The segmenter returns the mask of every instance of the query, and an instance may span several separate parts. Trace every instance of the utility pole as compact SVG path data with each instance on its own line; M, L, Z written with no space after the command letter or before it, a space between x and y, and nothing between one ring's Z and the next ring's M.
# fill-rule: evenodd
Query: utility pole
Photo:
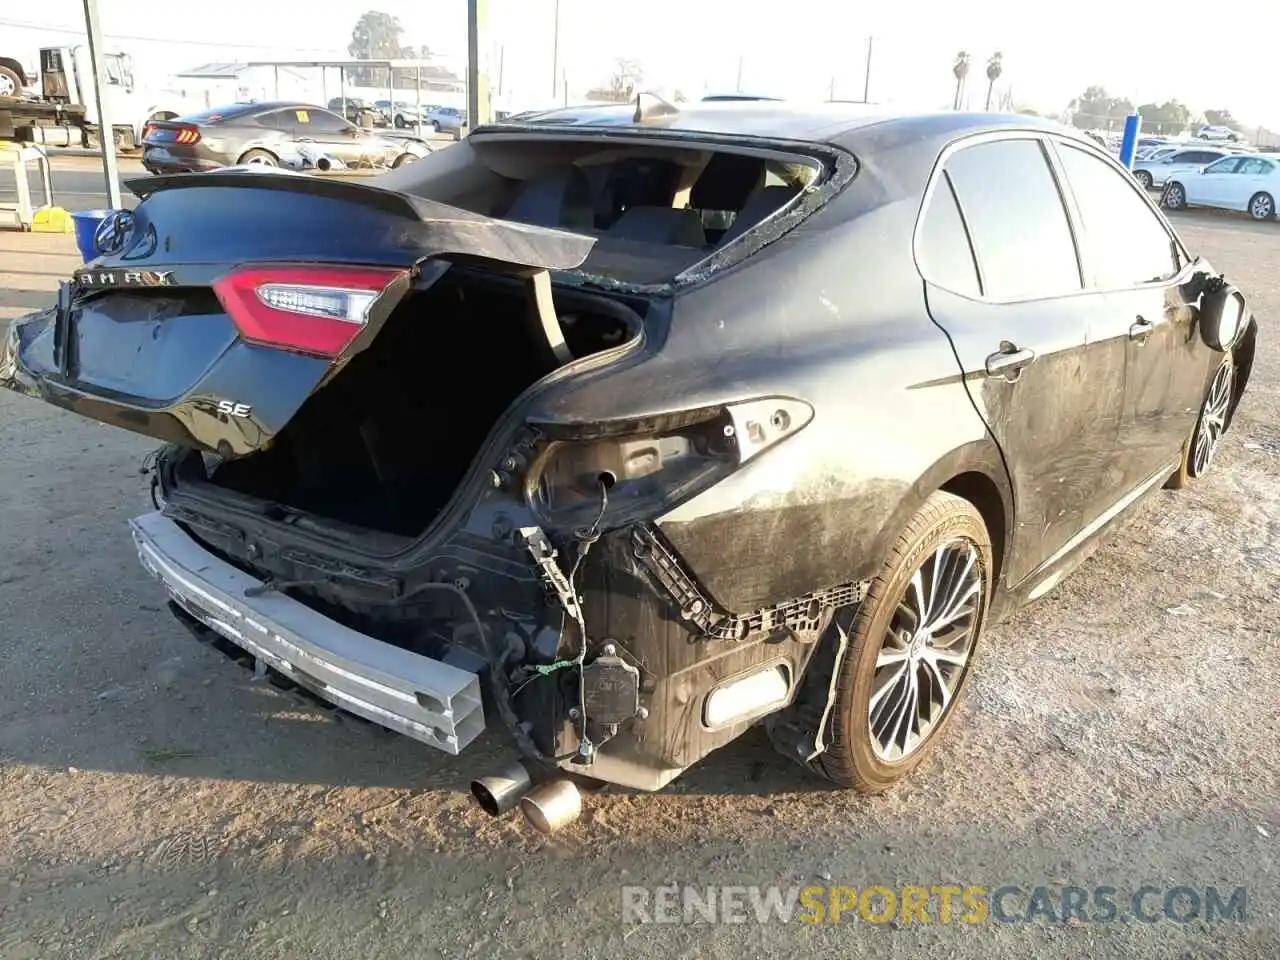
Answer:
M873 37L868 37L867 42L866 63L865 68L864 89L863 104L869 103L869 88L870 84L873 46Z
M559 44L560 22L560 0L554 0L553 50L553 62L552 66L553 84L553 103L556 96L561 77L561 72L559 66Z
M83 4L91 65L94 77L95 97L106 187L109 208L120 209L122 204L119 186L119 175L114 140L114 127L105 109L104 93L107 83L107 75L101 58L102 50L102 39L97 0L84 0Z
M833 75L830 81L829 92L829 102L834 102L835 100L836 77Z
M467 0L468 67L467 72L467 126L470 131L491 121L491 105L487 70L481 61L482 52L489 50L486 38L488 33L487 0Z
M744 63L744 58L740 55L738 62L736 92L741 93L742 91L742 79Z

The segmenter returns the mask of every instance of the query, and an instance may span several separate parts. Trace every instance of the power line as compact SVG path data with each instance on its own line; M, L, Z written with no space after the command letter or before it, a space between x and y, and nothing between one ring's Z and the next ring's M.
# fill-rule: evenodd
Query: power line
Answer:
M146 36L109 32L105 32L103 37L115 40L123 40L230 49L246 49L277 50L285 48L309 52L331 52L336 48L330 47L292 47L287 44L268 45L248 43L193 40L168 37ZM67 27L0 18L0 26L34 30L54 33L84 35L84 27Z

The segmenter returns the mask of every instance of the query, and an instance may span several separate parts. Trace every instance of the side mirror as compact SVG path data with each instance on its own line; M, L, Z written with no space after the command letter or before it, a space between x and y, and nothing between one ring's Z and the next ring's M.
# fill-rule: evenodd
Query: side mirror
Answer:
M1233 347L1244 329L1246 321L1246 307L1243 295L1222 276L1210 277L1202 273L1196 273L1184 288L1184 292L1193 292L1197 286L1200 290L1198 312L1198 327L1202 340L1215 352L1225 352Z

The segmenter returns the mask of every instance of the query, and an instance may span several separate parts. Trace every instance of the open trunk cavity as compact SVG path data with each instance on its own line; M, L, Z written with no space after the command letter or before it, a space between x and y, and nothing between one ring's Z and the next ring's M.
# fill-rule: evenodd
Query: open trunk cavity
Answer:
M529 283L455 268L427 290L411 293L402 301L368 349L354 357L309 398L268 448L241 458L225 460L206 454L207 478L215 485L340 522L405 536L420 535L444 507L498 420L521 393L561 364L544 331ZM621 303L572 291L555 290L553 296L568 352L576 359L621 346L639 334L641 318Z

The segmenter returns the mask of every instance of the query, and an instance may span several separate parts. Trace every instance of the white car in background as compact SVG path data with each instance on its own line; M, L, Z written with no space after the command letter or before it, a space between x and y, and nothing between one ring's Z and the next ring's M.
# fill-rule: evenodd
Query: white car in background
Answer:
M1218 125L1203 125L1197 130L1196 137L1202 140L1237 141L1241 138L1238 132L1227 126Z
M1136 162L1156 162L1170 156L1175 153L1186 148L1182 145L1174 145L1156 146L1147 148L1137 153L1135 158Z
M1134 164L1133 173L1135 178L1144 188L1161 187L1171 178L1186 173L1196 171L1226 156L1234 155L1226 148L1202 147L1197 146L1178 150L1158 160L1144 160Z
M1171 210L1180 210L1189 207L1207 207L1248 212L1255 220L1273 220L1277 212L1277 200L1280 196L1280 159L1255 155L1233 155L1221 159L1198 171L1183 173L1167 180L1161 200L1162 205Z

